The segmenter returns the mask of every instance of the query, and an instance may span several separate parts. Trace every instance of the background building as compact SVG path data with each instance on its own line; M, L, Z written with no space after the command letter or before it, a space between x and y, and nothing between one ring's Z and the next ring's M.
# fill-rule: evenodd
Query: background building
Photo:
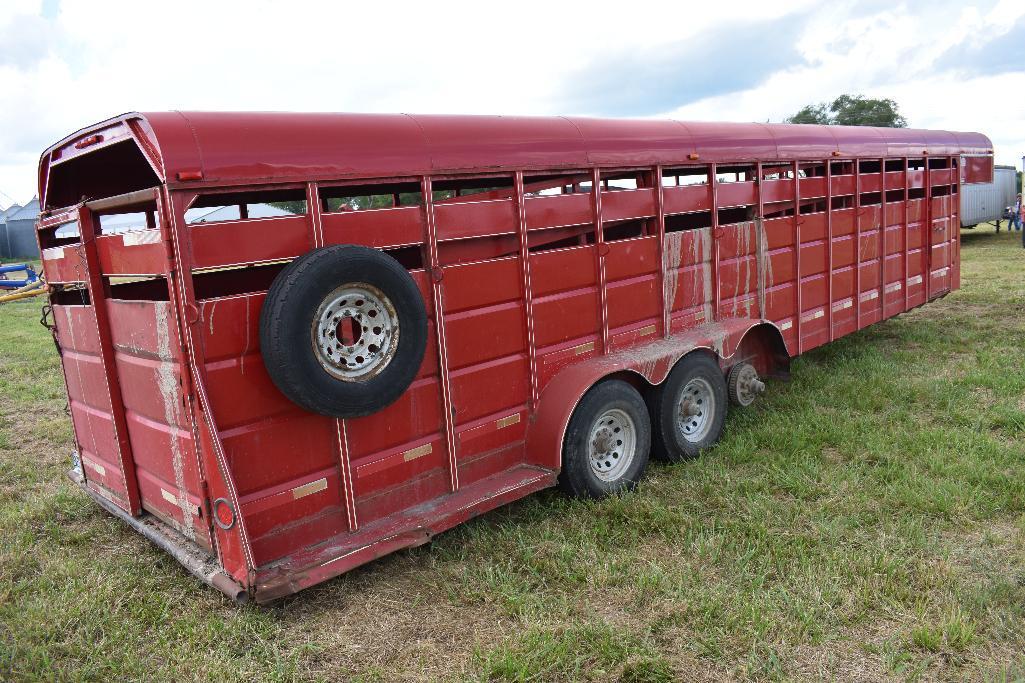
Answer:
M39 212L39 204L38 199L34 198L23 206L15 204L0 213L0 258L21 258L32 259L40 257L35 234L35 225Z

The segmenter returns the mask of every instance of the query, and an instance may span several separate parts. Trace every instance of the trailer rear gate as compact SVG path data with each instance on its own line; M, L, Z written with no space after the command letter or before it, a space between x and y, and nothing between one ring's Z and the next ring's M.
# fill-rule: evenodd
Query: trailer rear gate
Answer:
M744 361L763 374L784 373L787 358L945 294L959 285L958 199L961 182L979 182L992 173L991 144L981 135L922 131L656 122L345 115L129 114L81 131L52 147L41 158L40 183L45 210L38 230L85 487L131 524L170 549L198 576L237 597L273 599L430 536L472 516L556 482L566 425L580 397L603 376L626 377L638 387L658 386L680 358L696 349L713 356L725 372ZM261 313L268 288L290 259L331 244L361 244L381 250L405 265L426 305L428 340L419 372L395 403L367 417L335 418L301 409L278 390L261 358ZM237 205L237 220L188 224L190 207ZM102 216L134 212L141 216L138 231L105 235ZM272 200L299 213L271 218L247 218L249 203ZM106 198L75 205L83 194Z

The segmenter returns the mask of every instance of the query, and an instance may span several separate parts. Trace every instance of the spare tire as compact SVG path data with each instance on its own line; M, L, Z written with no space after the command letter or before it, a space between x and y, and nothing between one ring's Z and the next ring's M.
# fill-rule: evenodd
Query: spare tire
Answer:
M296 259L277 275L269 290L261 311L260 340L264 364L273 382L290 400L307 410L332 417L347 418L369 415L394 402L412 382L422 363L427 341L427 316L421 292L407 270L393 258L377 250L356 245L337 245L316 249Z

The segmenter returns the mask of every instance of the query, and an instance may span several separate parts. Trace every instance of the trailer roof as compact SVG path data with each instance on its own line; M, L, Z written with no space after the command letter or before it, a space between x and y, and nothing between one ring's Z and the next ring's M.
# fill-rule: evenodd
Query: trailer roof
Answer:
M206 184L237 184L335 178L405 176L447 172L587 167L595 164L627 166L705 162L784 161L838 158L992 153L992 142L980 133L867 127L607 119L564 117L458 116L393 114L241 112L160 112L125 114L80 130L45 150L40 163L40 190L43 197L49 169L95 150L136 138L159 180L173 184L188 177Z

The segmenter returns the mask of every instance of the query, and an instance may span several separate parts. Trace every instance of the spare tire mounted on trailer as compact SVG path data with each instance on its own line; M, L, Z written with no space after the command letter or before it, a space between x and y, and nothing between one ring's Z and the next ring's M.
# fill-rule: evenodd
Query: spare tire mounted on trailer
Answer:
M427 336L427 316L421 292L407 270L393 258L375 249L352 245L338 245L317 249L295 259L278 274L269 290L261 312L260 341L264 363L273 382L290 400L310 411L333 417L348 418L368 415L394 402L408 387L417 374L425 352Z

